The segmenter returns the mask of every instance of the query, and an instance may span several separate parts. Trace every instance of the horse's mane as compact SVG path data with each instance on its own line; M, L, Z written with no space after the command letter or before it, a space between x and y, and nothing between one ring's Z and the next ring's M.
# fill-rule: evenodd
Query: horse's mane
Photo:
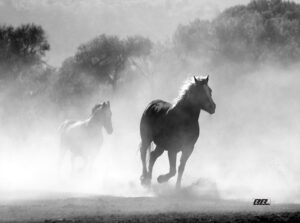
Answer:
M174 101L173 104L174 105L178 104L178 103L183 101L187 98L186 97L191 89L196 85L194 80L192 79L194 78L188 78L180 88L179 93L177 97Z
M186 80L182 86L181 87L179 91L178 97L174 99L173 106L174 106L179 103L184 102L186 100L187 96L190 92L196 85L194 78L195 77L191 77L187 79ZM203 81L206 77L200 76L201 77L196 77L199 82Z
M102 107L104 105L102 104L96 104L92 109L92 113L91 114L93 115L95 111Z

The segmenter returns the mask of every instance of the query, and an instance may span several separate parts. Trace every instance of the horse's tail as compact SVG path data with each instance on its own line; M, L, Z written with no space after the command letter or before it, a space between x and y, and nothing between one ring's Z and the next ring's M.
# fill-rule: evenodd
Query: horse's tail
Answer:
M77 121L67 120L65 121L59 126L57 132L58 130L59 138L60 150L63 150L65 138L66 131L69 126L76 122Z
M63 159L64 161L65 154L67 150L65 139L65 132L67 128L71 125L77 121L69 120L65 120L58 128L57 130L59 134L59 146L58 169L60 172L60 168L61 170Z

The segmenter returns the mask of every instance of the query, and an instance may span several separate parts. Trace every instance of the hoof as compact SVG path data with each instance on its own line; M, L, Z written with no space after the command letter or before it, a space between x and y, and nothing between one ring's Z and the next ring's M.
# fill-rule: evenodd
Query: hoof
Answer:
M142 176L140 177L141 185L146 186L150 186L151 184L151 179L148 177Z
M167 181L166 177L164 175L160 175L157 179L158 184L159 183L163 183Z

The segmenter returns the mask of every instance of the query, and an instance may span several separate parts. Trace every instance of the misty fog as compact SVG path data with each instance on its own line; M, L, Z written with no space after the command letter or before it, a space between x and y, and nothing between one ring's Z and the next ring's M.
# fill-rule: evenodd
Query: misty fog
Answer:
M173 50L173 35L179 24L189 26L195 18L213 20L225 9L234 5L248 4L248 1L231 1L213 4L208 1L155 1L151 3L132 1L88 1L65 1L61 3L54 1L11 1L0 1L1 23L17 26L24 23L38 23L44 28L50 44L50 51L46 53L45 58L50 67L50 74L44 83L34 76L38 71L27 71L33 76L19 77L14 80L1 80L0 106L0 199L39 198L53 193L110 195L121 196L160 196L174 189L176 176L165 185L158 185L156 177L169 169L166 152L157 160L153 170L152 189L142 188L139 179L142 169L138 147L140 142L139 124L142 113L151 100L160 99L173 102L185 80L195 75L210 75L209 85L213 91L212 96L217 106L216 113L212 116L202 110L199 118L200 134L193 153L187 163L183 178L183 186L200 199L207 196L229 199L247 200L259 197L268 197L274 202L300 202L299 179L300 170L299 157L300 107L299 100L300 90L299 61L279 65L276 60L261 61L258 66L252 61L232 62L221 53L217 59L208 61L212 56L204 50L185 54ZM91 76L84 74L72 84L83 90L72 95L72 99L65 98L69 94L60 95L57 85L65 59L74 56L79 45L87 42L103 33L110 35L117 35L125 41L127 36L142 35L154 42L150 55L136 59L138 64L126 62L117 83L117 90L106 83L99 83ZM58 168L59 150L59 126L65 119L83 120L89 116L93 105L110 100L114 133L110 136L103 130L104 142L91 172L71 172L70 153L65 156L62 168ZM179 9L180 5L184 5L183 10ZM80 166L81 159L76 161Z

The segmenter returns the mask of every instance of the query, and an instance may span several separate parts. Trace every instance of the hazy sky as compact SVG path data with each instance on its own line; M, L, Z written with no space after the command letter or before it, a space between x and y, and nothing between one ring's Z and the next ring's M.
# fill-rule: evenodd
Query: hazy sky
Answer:
M34 23L42 25L47 33L51 47L51 51L47 55L47 61L51 64L57 66L67 57L73 55L78 45L91 39L103 33L119 35L123 37L130 35L140 34L149 37L155 41L169 39L179 23L185 24L196 18L207 19L211 19L226 7L238 4L246 4L251 0L220 0L218 1L206 0L103 0L5 0L0 0L0 22L6 24L18 25L22 23Z

